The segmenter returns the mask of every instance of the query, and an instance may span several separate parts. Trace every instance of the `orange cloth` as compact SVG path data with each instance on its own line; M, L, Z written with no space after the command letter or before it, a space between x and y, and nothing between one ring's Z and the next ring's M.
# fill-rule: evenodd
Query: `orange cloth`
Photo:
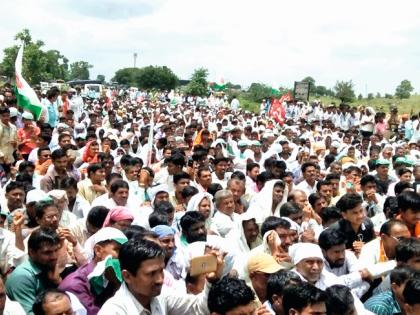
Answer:
M37 147L35 140L36 136L40 134L40 130L37 126L33 126L33 128L28 130L25 130L25 128L20 128L17 132L17 134L19 145L18 147L21 154L30 154L30 153L33 149Z
M35 172L40 175L45 175L49 167L52 163L52 161L53 160L49 159L48 160L41 164L40 164L38 160L35 165Z

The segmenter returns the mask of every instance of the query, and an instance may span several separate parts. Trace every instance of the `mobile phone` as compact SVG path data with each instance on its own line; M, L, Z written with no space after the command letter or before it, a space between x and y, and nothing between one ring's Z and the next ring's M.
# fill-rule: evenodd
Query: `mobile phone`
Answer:
M216 256L212 255L205 255L201 256L195 257L191 259L190 268L190 274L191 276L195 276L212 272L215 272L217 269L217 260Z

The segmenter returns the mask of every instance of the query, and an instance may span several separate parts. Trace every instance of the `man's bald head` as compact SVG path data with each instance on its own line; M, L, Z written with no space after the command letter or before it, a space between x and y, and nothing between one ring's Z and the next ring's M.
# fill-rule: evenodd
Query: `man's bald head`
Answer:
M308 200L307 196L305 192L301 190L295 189L290 192L288 196L288 202L291 201L292 201L295 203L302 209L307 205L308 201Z

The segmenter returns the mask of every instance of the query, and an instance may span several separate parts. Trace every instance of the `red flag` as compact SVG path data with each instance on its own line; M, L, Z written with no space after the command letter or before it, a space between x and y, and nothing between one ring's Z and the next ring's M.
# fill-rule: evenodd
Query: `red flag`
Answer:
M292 94L289 92L283 95L282 95L280 99L274 99L269 112L269 116L274 118L278 123L282 125L284 123L285 115L285 110L282 104L284 102L290 101L293 99Z

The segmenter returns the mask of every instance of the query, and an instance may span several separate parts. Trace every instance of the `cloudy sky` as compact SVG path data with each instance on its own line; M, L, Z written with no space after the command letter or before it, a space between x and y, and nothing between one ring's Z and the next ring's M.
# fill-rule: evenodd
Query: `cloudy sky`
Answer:
M72 61L85 60L94 65L90 75L105 74L109 80L118 68L133 66L133 53L138 52L137 66L156 65L167 65L182 79L188 79L194 69L203 66L209 69L211 81L221 78L247 87L251 82L261 82L275 86L293 86L293 82L309 75L315 78L317 84L332 87L337 80L353 80L357 93L394 92L397 85L404 79L410 79L416 90L420 92L420 32L419 3L415 1L364 0L342 1L305 1L261 0L257 1L215 0L42 0L33 1L15 0L2 3L2 16L0 20L0 41L2 49L13 44L15 34L25 28L30 29L33 38L43 40L48 48L57 49Z

